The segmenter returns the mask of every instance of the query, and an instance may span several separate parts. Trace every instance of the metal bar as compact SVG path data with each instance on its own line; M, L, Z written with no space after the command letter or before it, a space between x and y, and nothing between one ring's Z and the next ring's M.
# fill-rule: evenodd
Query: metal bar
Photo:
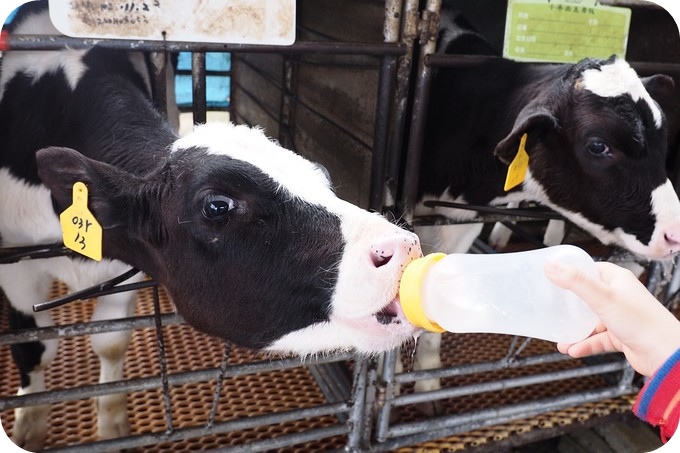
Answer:
M383 358L382 375L381 374L382 385L378 386L379 398L377 405L378 409L376 417L375 436L379 443L387 439L387 434L389 430L390 417L394 401L395 375L396 362L400 359L398 349L393 349L384 354Z
M595 391L589 391L538 400L530 402L470 412L447 417L439 417L417 422L396 425L390 430L389 435L392 439L373 446L373 451L392 451L403 446L416 444L438 438L442 438L464 432L492 425L499 425L513 420L535 416L546 412L558 410L618 396L623 394L616 386Z
M543 239L532 235L523 228L514 222L510 222L504 221L502 224L511 231L516 240L522 241L537 247L546 247L543 241Z
M129 437L82 444L63 448L50 449L45 451L65 453L77 453L108 452L114 450L120 450L158 444L162 442L171 442L214 434L218 434L270 425L277 423L284 423L314 417L320 417L348 411L349 407L347 403L338 403L263 415L239 419L215 424L209 431L204 425L177 429L171 433L155 433L129 436Z
M118 319L75 323L67 325L54 326L5 332L0 333L0 345L6 345L36 341L60 338L127 330L147 328L155 326L154 315L145 315ZM184 320L181 316L175 313L161 314L161 318L164 325L170 325L183 324Z
M43 244L27 246L9 247L0 247L0 264L7 264L16 262L27 259L38 259L65 256L76 256L77 254L64 246L63 243L54 243L52 244Z
M478 223L517 222L527 222L531 221L535 222L545 220L534 217L525 217L509 215L503 215L483 214L469 219L461 220L453 219L443 215L416 216L408 223L412 226L430 226L435 225L439 226Z
M195 124L201 124L205 123L207 119L206 96L206 77L205 73L206 63L206 57L205 52L192 52L192 100L193 122Z
M577 368L572 369L505 379L489 382L442 389L434 391L421 392L403 395L394 398L393 405L398 407L412 404L416 404L434 400L446 399L514 388L563 380L614 372L623 370L626 366L626 362L620 362Z
M449 67L462 68L478 66L487 62L497 60L503 59L503 57L495 55L467 55L445 54L434 53L429 55L425 58L425 64L432 67ZM664 63L628 61L629 65L637 71L647 73L669 73L680 72L680 64L674 63ZM538 64L550 64L554 65L556 63L535 63Z
M371 357L368 362L367 375L366 373L367 384L363 403L365 416L363 420L356 422L361 424L361 437L360 446L366 450L370 446L372 439L374 417L379 407L378 403L376 390L379 377L378 368L380 361L378 357Z
M19 407L39 405L95 397L109 394L148 390L162 387L161 376L157 375L152 377L130 379L106 383L88 385L69 389L39 392L0 398L0 411ZM311 363L315 364L328 363L339 360L348 360L352 358L351 353L314 359L307 362L298 358L256 362L228 367L224 374L225 378L229 378L251 374L292 369ZM177 386L190 383L214 380L219 376L220 371L218 367L212 367L199 370L168 374L168 382L170 386Z
M277 436L271 439L258 441L249 443L245 446L229 447L211 450L208 450L209 453L250 452L270 451L276 449L303 443L347 434L349 428L345 425L334 426L314 429L300 433Z
M152 88L154 102L166 118L168 118L167 74L167 70L169 58L169 54L165 52L152 52L149 56L153 70L153 90ZM173 98L172 103L176 102Z
M391 43L399 42L399 37L403 5L403 0L385 0L385 19L383 23L383 34L384 42Z
M160 315L161 313L159 295L157 286L155 287L153 300L154 304L154 311L155 329L159 356L162 390L166 422L166 431L168 434L173 432L174 430L171 406L170 388L168 376L167 359L162 323ZM220 368L220 376L222 376L222 371Z
M389 199L385 199L385 204L391 208L397 208L398 195L401 167L404 154L404 146L407 112L409 101L411 74L413 65L414 48L417 35L418 9L419 0L407 0L401 11L402 23L400 40L406 48L405 54L399 58L396 73L396 85L394 93L393 110L390 127L388 149L388 163L386 187ZM397 211L394 215L399 216L403 213ZM387 11L394 11L387 6Z
M386 180L387 160L387 146L391 99L396 71L396 61L395 57L384 56L380 68L378 90L375 117L370 178L369 199L368 208L377 212L381 212L384 205L384 193Z
M436 38L431 36L422 37L428 41L422 43L416 78L412 114L413 119L411 124L407 150L402 190L398 210L402 212L410 212L415 205L417 199L419 175L423 151L422 147L427 108L430 93L432 74L432 68L425 64L425 59L427 55L434 53L436 46ZM441 0L428 0L423 16L430 16L438 24L438 15L441 8Z
M113 39L74 38L57 35L10 35L7 40L8 48L3 50L19 51L30 50L61 50L66 47L73 49L84 49L96 46L112 49L140 51L195 52L234 52L290 54L299 53L320 53L353 55L390 55L394 56L403 55L405 51L405 47L399 43L343 42L299 41L289 46L232 44L220 43L199 43L172 41L160 41Z
M365 420L366 415L364 411L365 407L364 403L367 387L367 370L368 359L364 358L356 362L352 403L350 407L348 425L350 429L346 446L346 450L351 452L356 451L361 451L363 445L361 445L363 425L362 421Z
M205 73L207 77L213 76L222 77L229 77L233 74L231 70L211 70L206 68ZM176 76L177 75L190 76L192 73L190 69L178 69L174 71Z
M215 421L215 417L219 406L219 401L222 389L226 371L228 367L229 358L231 351L231 343L225 341L221 363L219 369L219 374L216 381L212 404L208 419L205 427L209 429L213 427Z
M294 99L297 98L297 78L298 68L295 55L288 55L283 58L282 71L282 75L283 87L280 88L280 104L278 122L279 129L278 134L280 144L285 148L295 150L294 142L295 112L295 104ZM268 79L263 77L266 81Z
M404 383L413 382L419 380L435 378L447 378L500 370L546 364L551 363L574 360L568 356L560 353L553 353L519 358L513 358L509 360L501 360L497 361L476 363L453 367L428 370L414 371L407 373L401 373L396 375L394 379L395 383ZM610 354L610 356L618 356L618 354Z
M537 207L528 209L524 208L507 208L485 205L475 205L462 203L450 202L435 200L426 200L422 203L427 207L433 208L438 207L467 210L473 210L481 213L505 215L544 219L555 219L564 220L564 217L549 208L541 207Z
M115 292L127 291L132 289L126 286L123 290L119 287L117 291L115 286L131 278L140 272L136 267L131 269L115 277L103 282L85 289L45 302L37 303L33 305L33 311L38 312L54 308L76 300L82 300L89 299L103 294L101 293L111 294ZM142 285L151 286L157 284L152 282L149 283L141 282Z

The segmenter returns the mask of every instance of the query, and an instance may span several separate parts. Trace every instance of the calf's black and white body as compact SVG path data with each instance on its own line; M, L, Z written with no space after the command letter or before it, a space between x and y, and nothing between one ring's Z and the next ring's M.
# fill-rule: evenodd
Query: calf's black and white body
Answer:
M79 180L89 187L89 208L103 227L103 261L61 257L0 265L0 283L12 305L12 328L51 325L50 313L32 313L32 304L46 300L53 279L59 279L75 290L101 282L135 265L164 285L181 315L197 329L247 347L305 355L342 349L373 353L392 348L413 337L415 330L404 318L396 292L403 267L421 253L417 237L383 219L337 198L323 169L267 139L261 131L243 126L208 124L180 140L151 102L148 72L144 55L95 48L88 50L5 53L0 81L0 234L4 247L55 242L62 238L57 214L71 204L72 185ZM18 345L12 348L21 376L20 394L44 389L44 371L57 352L56 340ZM93 335L91 344L101 360L101 382L120 379L129 332ZM18 444L31 450L41 447L46 429L47 406L17 409L13 435ZM124 394L97 398L100 437L109 438L129 433ZM13 33L56 34L43 4L28 3L17 18ZM126 317L132 313L135 294L123 293L99 298L93 318Z
M516 204L522 201L534 201L554 209L604 243L619 246L647 259L666 259L680 251L680 201L666 174L667 129L665 116L658 102L673 90L673 80L663 74L641 79L623 59L613 57L606 60L586 59L575 64L549 65L520 63L498 58L476 66L436 69L430 96L419 184L418 204L413 209L413 215L440 215L467 221L476 215L473 211L425 207L422 200L437 200L480 205ZM415 228L425 251L466 252L483 227L480 223L444 227L432 226ZM482 38L478 34L459 30L442 33L441 52L464 53L470 50L490 53L490 46L470 45ZM529 163L524 183L506 192L504 186L508 165L517 154L521 138L525 134ZM439 367L439 335L427 335L420 338L416 363L420 368ZM443 22L448 26L460 28L459 18ZM430 382L418 383L425 389L437 385Z
M673 86L672 79L661 75L640 79L624 60L613 58L607 60L585 60L573 65L532 65L497 59L476 67L462 69L438 68L433 84L419 188L419 200L436 199L482 205L494 205L523 201L536 201L554 209L605 243L623 247L640 256L652 259L667 258L680 250L680 202L665 172L667 133L664 114L654 98L666 96ZM525 182L506 193L503 188L508 166L517 153L521 137L526 133L529 164ZM469 213L416 205L415 214L440 214L463 219ZM436 247L447 247L443 236L437 241L427 242ZM435 228L445 236L448 228Z

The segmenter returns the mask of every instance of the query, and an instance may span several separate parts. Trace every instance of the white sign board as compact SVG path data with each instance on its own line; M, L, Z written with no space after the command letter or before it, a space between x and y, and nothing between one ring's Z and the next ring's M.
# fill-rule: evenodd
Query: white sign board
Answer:
M245 44L278 45L289 45L295 42L295 0L65 0L49 0L50 18L57 29L66 36L90 38L111 38Z

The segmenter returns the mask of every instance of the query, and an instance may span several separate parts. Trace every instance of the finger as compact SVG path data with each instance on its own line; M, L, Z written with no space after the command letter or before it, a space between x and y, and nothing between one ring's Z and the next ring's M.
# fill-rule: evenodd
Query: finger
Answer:
M610 290L609 286L599 279L588 276L575 267L561 262L553 261L546 263L544 270L547 277L558 286L572 291L588 304L597 314L609 304L608 297L610 294Z
M568 354L568 352L569 348L574 344L572 343L557 343L556 348L557 346L558 351L563 354Z
M577 358L608 352L621 352L612 341L609 335L605 332L601 332L590 337L580 342L570 345L565 352L572 357Z

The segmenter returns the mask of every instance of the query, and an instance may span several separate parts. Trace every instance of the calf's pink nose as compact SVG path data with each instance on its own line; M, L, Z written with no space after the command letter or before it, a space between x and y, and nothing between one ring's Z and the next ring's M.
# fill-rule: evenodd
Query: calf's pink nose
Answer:
M371 261L376 268L382 267L395 260L400 264L418 257L421 255L420 247L418 237L411 233L405 232L404 233L379 239L373 242L370 247L370 255Z
M668 246L677 250L680 250L680 228L672 230L667 230L664 234L664 238Z

